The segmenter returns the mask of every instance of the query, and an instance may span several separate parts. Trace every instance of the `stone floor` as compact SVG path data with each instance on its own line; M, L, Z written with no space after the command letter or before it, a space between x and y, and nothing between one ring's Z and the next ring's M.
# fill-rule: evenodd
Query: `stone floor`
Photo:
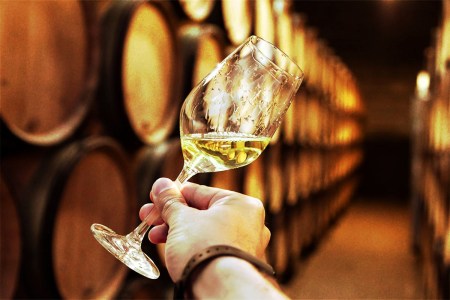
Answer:
M294 299L337 299L418 299L423 298L423 293L420 269L410 246L410 213L406 204L400 204L394 201L377 201L360 199L351 204L349 208L320 244L314 253L306 260L301 262L295 277L287 284L282 287L288 295Z

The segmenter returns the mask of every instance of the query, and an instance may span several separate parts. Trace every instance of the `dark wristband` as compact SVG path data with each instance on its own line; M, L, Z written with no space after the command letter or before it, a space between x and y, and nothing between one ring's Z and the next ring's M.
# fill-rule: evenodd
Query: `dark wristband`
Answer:
M266 273L271 276L275 275L274 269L268 264L260 260L246 252L237 248L225 245L215 245L207 248L193 256L186 265L181 276L180 280L176 282L174 292L174 299L184 299L187 287L191 280L192 274L200 267L204 266L215 258L222 256L232 256L240 258L252 264L259 270ZM192 297L194 295L189 295L188 297Z

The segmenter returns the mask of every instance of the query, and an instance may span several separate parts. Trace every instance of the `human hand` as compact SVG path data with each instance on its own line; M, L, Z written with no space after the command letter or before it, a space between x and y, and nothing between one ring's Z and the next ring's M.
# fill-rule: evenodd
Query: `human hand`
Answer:
M188 260L195 254L209 246L223 244L239 248L261 259L265 258L264 253L270 238L270 232L264 224L265 212L261 201L255 198L234 192L190 183L184 184L180 190L172 181L166 178L161 178L154 183L150 196L154 204L147 204L142 207L139 214L142 221L154 207L159 210L161 218L151 225L155 225L149 232L150 241L157 243L166 242L166 265L173 282L178 280Z

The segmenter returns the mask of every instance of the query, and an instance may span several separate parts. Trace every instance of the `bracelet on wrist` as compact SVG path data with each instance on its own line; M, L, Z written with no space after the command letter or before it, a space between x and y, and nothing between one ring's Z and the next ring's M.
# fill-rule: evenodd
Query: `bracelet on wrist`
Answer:
M174 295L174 299L193 298L191 287L189 285L192 281L194 273L202 267L204 267L215 258L223 256L232 256L240 258L250 263L259 270L271 276L275 275L274 269L268 264L258 259L252 255L244 251L234 247L226 245L214 245L216 246L211 246L194 255L188 262L185 267L181 276L180 280L175 283Z

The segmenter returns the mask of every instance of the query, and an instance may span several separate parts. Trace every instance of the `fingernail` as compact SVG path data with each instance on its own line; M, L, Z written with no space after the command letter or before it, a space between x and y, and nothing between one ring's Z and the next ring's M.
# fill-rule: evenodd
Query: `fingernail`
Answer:
M154 195L157 196L164 191L173 188L175 188L175 184L170 179L166 178L161 178L157 180L156 180L153 186L152 190Z

